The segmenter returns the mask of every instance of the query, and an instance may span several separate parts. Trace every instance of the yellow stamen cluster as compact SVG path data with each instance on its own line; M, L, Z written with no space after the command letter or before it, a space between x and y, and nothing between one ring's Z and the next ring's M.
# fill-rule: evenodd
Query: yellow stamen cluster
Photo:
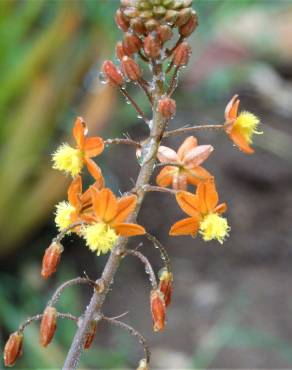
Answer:
M244 111L239 114L239 115L236 119L233 126L233 130L238 131L244 138L249 144L252 143L252 139L254 134L262 134L262 132L257 131L257 128L260 123L260 121L258 117L251 113L246 111Z
M72 215L75 211L75 209L69 202L63 201L56 205L56 213L55 222L59 231L61 231L68 227L72 222Z
M223 244L224 241L227 236L229 236L230 227L229 226L226 219L220 216L216 213L211 213L206 216L203 219L200 223L200 226L199 231L202 236L204 241L209 241L215 239L220 243Z
M54 163L53 168L70 174L74 177L80 173L83 165L83 158L82 151L78 149L73 148L69 145L65 143L66 144L63 144L57 149L55 153L53 153L52 159Z
M110 251L116 242L118 238L118 236L112 228L108 225L104 223L100 222L86 227L83 230L83 235L85 239L86 243L90 250L97 253L98 257L101 254L105 254Z

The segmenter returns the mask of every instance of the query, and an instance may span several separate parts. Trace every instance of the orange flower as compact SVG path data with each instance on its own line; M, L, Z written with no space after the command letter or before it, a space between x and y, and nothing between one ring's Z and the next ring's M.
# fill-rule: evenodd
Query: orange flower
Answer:
M205 241L209 241L215 239L219 241L222 244L225 238L229 235L230 227L229 227L226 219L220 216L220 215L226 211L227 207L225 203L219 204L218 206L218 195L213 178L207 181L199 183L196 193L195 195L185 191L178 192L176 196L177 201L182 210L190 217L176 222L171 228L170 235L190 235L194 237L199 232Z
M244 111L238 114L238 110L240 102L238 95L234 95L233 97L227 105L225 111L225 121L224 128L226 132L235 145L246 154L251 154L255 152L251 147L252 139L254 134L262 134L262 132L256 131L260 121L254 114Z
M68 201L62 201L56 205L56 214L55 221L58 228L61 231L80 219L86 220L86 215L93 211L92 208L91 192L89 187L83 194L82 191L82 180L81 176L76 176L69 187L68 192ZM99 190L104 186L104 180L100 172L100 176L92 186L94 188Z
M106 253L111 250L118 238L118 236L123 236L127 237L145 234L145 229L141 226L136 224L124 222L127 218L134 210L136 205L137 199L136 195L125 196L119 199L117 199L110 189L106 188L99 191L95 188L91 188L91 193L94 215L94 216L87 216L88 221L91 220L92 224L85 227L82 231L84 237L87 245L91 250L97 252L97 254Z
M75 122L73 129L73 135L77 145L75 149L66 143L63 144L57 149L52 158L54 163L53 168L70 174L74 177L80 173L85 163L91 175L96 179L100 177L101 173L100 169L91 158L99 155L104 149L104 143L101 137L93 137L87 138L87 128L86 124L82 118L78 117Z
M214 149L211 145L198 145L197 139L193 136L186 138L176 153L173 149L160 145L157 156L161 163L174 163L176 166L167 165L161 170L156 179L157 184L162 187L166 187L171 186L175 189L186 190L188 183L197 186L199 182L203 181L211 177L210 173L202 167L200 165L207 159Z

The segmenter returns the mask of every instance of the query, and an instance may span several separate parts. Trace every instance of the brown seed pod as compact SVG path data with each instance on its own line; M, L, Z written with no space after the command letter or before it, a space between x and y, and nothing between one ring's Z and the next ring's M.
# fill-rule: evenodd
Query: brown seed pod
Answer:
M45 309L42 320L40 326L40 342L41 346L46 347L51 341L55 333L57 325L57 312L56 308L50 306Z
M5 366L13 366L17 359L17 358L21 356L22 352L23 338L23 334L19 332L15 332L10 335L10 336L5 345L4 352L4 362Z
M155 332L163 330L165 326L166 312L166 308L163 295L159 290L152 290L150 296L150 304L153 322L153 329Z
M179 27L179 34L184 37L188 37L189 36L195 31L198 26L198 18L196 13L193 9L192 11L192 14L188 21L183 25Z
M191 48L191 47L187 42L183 42L175 49L173 53L173 57L172 61L174 65L178 66L180 66L178 67L187 65L192 51Z
M130 56L131 55L138 52L142 46L142 42L138 36L131 33L127 33L124 35L123 42L123 47L126 54Z
M176 111L176 104L175 100L167 97L159 100L157 108L158 111L164 118L169 119L173 117Z
M106 60L103 64L101 69L106 78L112 85L117 86L122 86L124 82L122 74L120 70L116 67L112 61L108 60Z
M144 48L145 54L149 57L153 59L157 59L160 55L161 51L161 43L158 37L154 36L151 34L144 38Z
M133 81L136 81L140 79L142 74L142 73L138 64L131 58L127 56L124 56L122 59L121 63L124 74L127 78Z
M61 258L61 254L63 251L63 247L61 243L57 242L53 242L46 250L44 256L43 255L42 266L41 275L46 279L56 272L59 263Z

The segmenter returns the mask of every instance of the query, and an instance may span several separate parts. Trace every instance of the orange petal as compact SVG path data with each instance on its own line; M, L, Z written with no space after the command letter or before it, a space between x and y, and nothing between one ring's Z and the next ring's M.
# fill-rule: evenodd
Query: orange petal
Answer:
M211 178L207 180L198 184L196 195L197 195L199 202L199 206L201 213L205 213L212 212L215 208L218 203L218 194L216 190L215 181L214 183L214 178Z
M134 211L136 205L137 199L136 195L131 195L129 196L125 196L121 198L118 202L118 208L117 213L115 217L112 221L113 225L121 223L125 221L129 215L130 214Z
M184 212L188 215L192 217L198 218L199 217L198 206L198 200L197 196L186 191L179 191L176 195L176 199L179 205Z
M227 210L227 205L226 203L222 203L220 204L215 208L214 212L218 213L219 214L225 213Z
M176 152L172 149L168 147L164 146L160 146L158 150L157 156L160 162L163 163L176 163L178 160L178 156Z
M199 223L196 219L192 218L185 218L187 219L183 219L175 223L171 228L169 234L173 236L178 235L190 235L195 236L197 232L199 227Z
M173 166L165 166L160 172L156 178L156 182L159 186L163 187L167 187L171 185L174 174L178 171L178 168Z
M227 105L225 109L225 121L228 122L235 120L238 114L238 110L240 102L239 98L238 100L238 95L234 95Z
M115 224L114 228L118 235L130 237L128 236L143 235L146 233L146 230L141 226L137 224L127 223L126 223Z
M68 189L68 200L70 204L76 208L80 205L80 196L82 192L82 180L81 176L76 176L71 183Z
M106 188L103 189L99 191L92 187L91 186L91 190L93 206L95 212L98 219L105 222L109 222L111 220L116 216L118 208L118 204L117 200L115 196L110 189Z
M232 130L229 135L229 136L236 146L242 151L247 154L253 154L254 152L254 151L250 146L244 137L237 132L233 130Z
M85 138L85 133L87 129L86 123L85 122L82 117L77 117L77 118L75 121L73 129L73 135L79 148L82 149L83 149Z
M91 197L91 189L92 187L96 189L97 190L101 190L104 186L104 180L102 176L98 182L98 180L82 194L80 198L83 206L87 204L93 203L92 202Z
M196 186L201 182L207 180L208 178L212 178L212 176L207 170L202 167L198 166L186 171L187 175L187 181L188 183L193 185Z
M186 138L179 148L177 153L179 158L179 159L183 161L184 158L187 153L192 149L196 147L198 143L196 138L194 136L190 136Z
M104 183L104 181L100 167L95 163L92 159L85 157L85 160L87 168L92 177L99 183L102 184Z
M94 157L100 154L104 149L104 143L101 137L91 137L91 138L87 138L85 139L84 148L83 148L87 157L92 158L90 157Z
M213 151L214 149L215 148L211 145L200 145L190 150L186 155L183 162L185 166L185 167L190 168L196 167L198 166L206 160Z

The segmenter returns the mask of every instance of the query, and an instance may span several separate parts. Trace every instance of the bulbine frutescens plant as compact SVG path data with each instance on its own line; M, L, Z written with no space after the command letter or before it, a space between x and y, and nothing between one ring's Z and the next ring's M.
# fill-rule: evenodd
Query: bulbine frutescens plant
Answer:
M8 339L3 353L6 366L12 366L22 351L24 329L33 321L40 320L40 344L46 347L53 338L59 317L74 320L77 326L76 333L64 364L64 369L76 369L83 350L90 347L96 333L98 322L103 320L127 330L138 339L143 346L145 354L138 366L138 370L149 369L150 352L145 339L138 331L116 318L108 318L102 310L102 306L122 259L131 256L138 258L145 266L151 281L150 304L154 331L161 331L165 328L166 308L170 304L173 285L173 276L167 251L157 239L136 222L146 193L151 191L168 192L188 217L176 222L170 229L170 236L184 235L201 236L205 242L213 240L223 243L230 231L227 219L221 215L228 209L225 203L219 203L214 176L201 166L214 150L210 144L199 145L195 136L188 136L176 151L161 144L164 139L176 135L211 129L225 132L239 149L248 154L254 153L251 146L253 134L257 134L258 118L249 112L239 113L239 99L235 95L228 104L222 124L189 126L170 131L169 124L176 111L176 103L172 96L177 86L179 71L188 64L191 48L186 40L198 26L197 14L191 7L191 0L122 0L115 18L117 24L124 34L123 39L116 44L116 53L119 64L108 60L103 63L101 74L104 81L119 89L149 129L149 137L138 140L127 138L105 140L99 137L89 136L86 124L79 116L73 125L74 146L64 143L53 154L53 168L73 177L68 192L68 199L57 204L55 220L59 233L44 253L41 275L46 279L56 271L63 250L62 239L71 232L77 234L88 248L97 255L109 253L109 257L101 276L94 281L86 276L69 280L59 287L49 301L43 313L30 318L19 327ZM135 150L140 167L135 186L119 198L107 187L100 169L93 159L113 144L131 145ZM84 313L77 317L69 313L57 312L56 304L64 289L75 284L89 284L93 289L93 295ZM138 248L132 249L127 247L127 238L142 235L159 250L163 267L157 276L148 260ZM128 84L133 84L142 89L152 108L152 117L148 118L128 91ZM93 184L84 191L82 184L82 174L87 170L93 179ZM151 177L158 168L156 184L150 185ZM195 194L190 190L190 186L195 187ZM143 70L149 69L148 76Z

